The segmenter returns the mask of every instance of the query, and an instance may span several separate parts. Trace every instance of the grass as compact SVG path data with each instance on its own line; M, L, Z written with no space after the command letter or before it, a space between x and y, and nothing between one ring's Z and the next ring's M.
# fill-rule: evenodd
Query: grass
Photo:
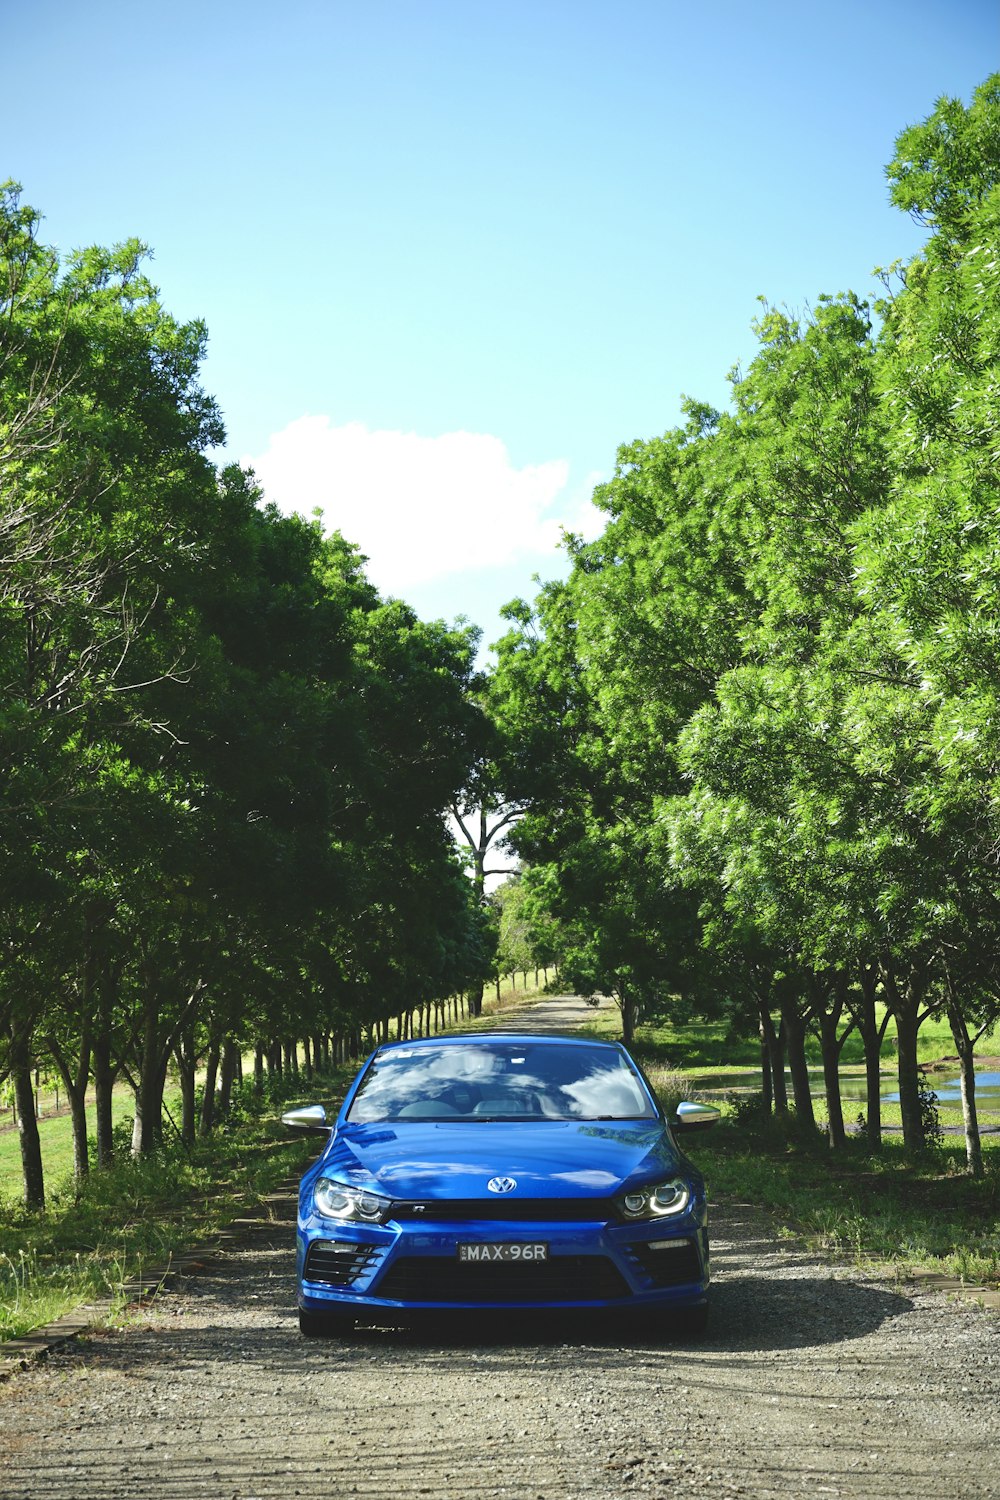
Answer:
M755 1038L732 1037L725 1019L696 1019L680 1024L662 1021L640 1026L639 1031L644 1056L677 1067L694 1076L718 1072L760 1074L760 1046ZM918 1061L927 1064L954 1055L954 1044L947 1021L931 1018L923 1024L918 1037ZM853 1032L845 1042L841 1058L842 1072L864 1076L864 1052L861 1038ZM617 1008L608 1007L596 1012L594 1022L585 1029L597 1035L620 1039L620 1018ZM999 1025L980 1040L976 1050L980 1056L1000 1055L1000 1029ZM894 1072L895 1024L890 1020L883 1046L884 1071ZM809 1067L820 1068L822 1060L818 1039L810 1035L806 1044L806 1056ZM880 1022L885 1013L879 1009Z
M57 1116L49 1115L39 1119L38 1126L46 1181L57 1182L69 1175L73 1168L73 1154L71 1120L66 1112ZM10 1127L0 1130L0 1197L19 1194L21 1182L21 1162L18 1129ZM113 1125L119 1127L132 1118L134 1109L131 1093L123 1086L113 1092L112 1109Z
M700 1020L681 1027L666 1023L640 1027L633 1049L667 1109L681 1097L707 1097L722 1107L724 1119L709 1135L695 1138L689 1150L709 1183L710 1197L730 1197L759 1206L774 1217L785 1232L804 1236L811 1244L861 1265L887 1264L902 1277L916 1270L939 1272L973 1284L1000 1285L1000 1136L984 1135L985 1179L975 1182L966 1174L964 1139L952 1136L914 1161L905 1151L900 1138L887 1136L881 1156L868 1156L863 1139L850 1139L845 1149L831 1153L821 1132L796 1132L794 1114L786 1124L753 1108L760 1079L758 1046L727 1037L724 1023ZM920 1035L920 1060L926 1064L946 1056L952 1041L946 1024L927 1022ZM596 1011L584 1031L605 1038L620 1038L620 1016L610 1007ZM864 1081L863 1052L853 1057L849 1040L841 1070L842 1083ZM942 1101L938 1107L941 1124L961 1125L961 1105ZM993 1031L977 1048L982 1057L1000 1053L1000 1033ZM887 1038L884 1076L890 1092L895 1073L891 1042ZM884 1124L900 1123L899 1105L883 1103ZM808 1056L812 1067L820 1062L817 1045ZM845 1116L863 1107L845 1101ZM991 1116L981 1109L981 1123Z
M975 1284L1000 1284L1000 1158L993 1156L984 1179L975 1182L964 1173L964 1148L960 1145L939 1147L915 1161L906 1157L900 1141L887 1141L881 1157L868 1157L860 1143L851 1142L845 1150L831 1154L820 1137L815 1144L756 1137L732 1119L717 1126L710 1141L699 1139L691 1152L710 1184L710 1193L768 1208L788 1231L802 1234L814 1245L861 1265L888 1261L901 1277L918 1270L941 1272Z
M241 1096L233 1123L189 1150L170 1142L149 1158L136 1160L127 1154L127 1125L120 1133L123 1159L77 1186L68 1175L50 1191L44 1212L30 1212L11 1194L0 1197L0 1341L45 1325L82 1304L111 1301L113 1316L126 1281L205 1240L237 1214L259 1204L287 1174L300 1172L316 1148L310 1137L288 1137L276 1121L283 1103L301 1101L289 1089L285 1102L275 1093L255 1106L248 1086ZM311 1085L310 1092L331 1099L343 1091L351 1069Z

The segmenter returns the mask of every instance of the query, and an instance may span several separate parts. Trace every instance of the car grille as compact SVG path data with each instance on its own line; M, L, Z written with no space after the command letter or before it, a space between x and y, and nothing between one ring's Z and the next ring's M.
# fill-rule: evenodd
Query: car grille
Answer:
M455 1257L398 1257L372 1292L377 1297L407 1302L431 1302L460 1305L484 1302L553 1304L562 1302L599 1301L630 1296L630 1290L615 1265L603 1255L556 1256L544 1261L525 1263L462 1263Z
M662 1248L652 1248L649 1243L634 1243L628 1247L628 1252L654 1286L660 1288L687 1284L700 1281L703 1275L701 1261L696 1242L686 1238L665 1242Z
M372 1244L359 1244L354 1242L317 1240L310 1244L305 1262L304 1279L336 1286L347 1286L378 1262L384 1252L383 1247Z
M393 1202L390 1217L396 1221L433 1220L437 1222L514 1220L524 1222L547 1221L563 1222L572 1221L601 1222L614 1221L620 1217L614 1201L605 1199L524 1199L495 1197L488 1199L399 1201Z

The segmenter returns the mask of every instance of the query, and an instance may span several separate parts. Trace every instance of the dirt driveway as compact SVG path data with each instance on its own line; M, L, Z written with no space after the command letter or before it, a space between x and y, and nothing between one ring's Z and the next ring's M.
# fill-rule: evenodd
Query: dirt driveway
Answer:
M572 1497L847 1497L872 1500L1000 1497L1000 1317L968 1303L952 1306L941 1292L896 1286L822 1261L769 1232L750 1208L731 1204L714 1210L714 1323L703 1343L676 1343L615 1322L453 1319L405 1332L369 1328L340 1343L304 1342L295 1324L292 1223L277 1223L136 1315L127 1327L64 1348L0 1389L0 1495L9 1500L165 1500L204 1496L248 1500L308 1496L568 1500Z

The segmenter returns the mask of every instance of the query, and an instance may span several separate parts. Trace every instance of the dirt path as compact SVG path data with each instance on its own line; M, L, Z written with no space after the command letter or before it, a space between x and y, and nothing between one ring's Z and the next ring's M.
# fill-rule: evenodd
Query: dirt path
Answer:
M492 1031L515 1032L524 1030L563 1033L572 1033L595 1019L598 1014L615 1010L613 1002L603 997L595 1007L579 996L552 996L519 1006L509 1014L504 1010L494 1011L488 1022Z
M574 1497L750 1497L761 1500L822 1496L882 1500L913 1496L999 1497L1000 1321L995 1313L829 1265L765 1229L751 1208L731 1204L714 1213L714 1326L702 1344L678 1344L617 1323L451 1319L408 1332L366 1329L343 1343L306 1343L296 1331L291 1222L269 1225L244 1249L160 1298L122 1329L67 1347L0 1389L0 1495L6 1500L177 1500L203 1496L253 1500L304 1496L510 1500L570 1500Z

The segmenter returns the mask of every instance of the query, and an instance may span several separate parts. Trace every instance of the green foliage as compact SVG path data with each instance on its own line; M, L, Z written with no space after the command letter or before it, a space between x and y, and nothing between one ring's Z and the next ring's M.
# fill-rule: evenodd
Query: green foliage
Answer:
M918 1099L917 1030L929 1015L947 1014L959 1053L1000 1013L1000 919L995 855L1000 842L1000 630L1000 447L996 395L1000 310L994 269L1000 250L1000 74L978 89L970 107L944 99L925 123L902 132L889 174L894 200L932 231L919 256L885 275L886 298L874 308L851 292L823 297L799 315L764 304L755 325L757 352L747 368L732 372L733 410L722 414L690 400L683 427L620 449L614 477L594 495L608 518L602 536L589 544L570 538L571 576L509 612L512 629L498 647L497 692L515 722L534 704L530 804L513 837L529 866L527 883L555 921L563 977L620 1001L628 1035L637 1015L724 1008L734 1028L771 1035L788 1057L804 1130L811 1130L805 1037L815 1028L834 1091L840 1050L855 1031L876 1073L881 1039L876 999L892 1008L898 1044L903 1121L909 1147L918 1151L934 1130ZM835 1096L829 1100L831 1140L843 1146ZM970 1127L970 1170L980 1170Z
M0 191L0 904L0 1078L11 1075L30 1119L31 1072L41 1060L58 1067L67 1092L82 1100L92 1073L106 1106L114 1076L127 1077L136 1094L136 1148L150 1154L163 1134L162 1087L168 1061L177 1061L186 1087L185 1135L212 1128L214 1090L195 1098L194 1073L255 1042L274 1050L306 1036L334 1043L473 984L490 972L489 936L442 821L481 749L483 715L472 697L475 630L420 621L402 601L380 599L350 541L265 505L252 475L232 466L216 474L206 451L224 436L216 407L198 383L206 329L172 319L146 275L142 244L87 249L65 259L38 240L39 219L10 184ZM38 1147L27 1130L22 1141L26 1199L39 1208L45 1195ZM98 1105L97 1152L104 1167L111 1156L110 1115ZM76 1127L77 1175L87 1173L86 1119Z

